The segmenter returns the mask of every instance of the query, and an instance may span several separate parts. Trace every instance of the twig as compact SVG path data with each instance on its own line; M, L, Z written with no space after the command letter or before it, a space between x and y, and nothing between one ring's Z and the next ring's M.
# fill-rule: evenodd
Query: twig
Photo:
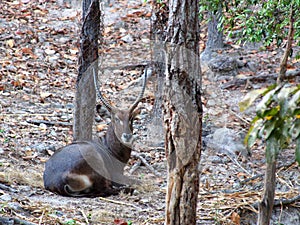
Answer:
M300 195L294 197L293 198L287 199L278 199L274 201L274 206L285 205L291 204L297 202L299 199L300 201Z
M272 74L264 74L248 77L237 77L233 80L221 85L221 88L224 89L231 88L231 87L243 85L250 81L252 82L255 81L270 81L270 79L276 80L278 76L277 72ZM286 72L285 79L293 79L299 76L300 76L300 70L298 69L294 69L296 70L288 71Z
M264 174L258 174L249 178L243 179L245 180L240 181L242 185L243 184L250 182L248 181L255 180L256 179L264 176Z
M235 158L230 156L229 154L224 154L233 162L245 172L246 174L251 175L251 173L246 170Z
M132 174L133 173L137 170L140 165L141 167L141 161L137 161L132 167L129 171L129 174Z
M132 156L137 158L141 160L144 165L154 174L159 177L161 177L161 174L154 169L147 161L147 160L142 157L141 155L136 152L132 152L131 154Z
M274 202L274 207L283 205L287 205L297 202L299 199L300 201L300 195L298 195L294 197L289 199L275 199ZM259 203L260 202L256 202L252 204L252 207L255 207L253 208L258 209Z
M231 113L238 118L244 122L249 125L250 123L250 122L246 120L233 111L230 107L229 110L230 114Z
M56 126L54 125L63 126L72 126L72 123L65 122L55 121L38 120L37 120L28 120L25 122L37 125L44 124L51 126Z
M124 205L133 207L138 209L140 208L135 205L127 202L123 202L110 199L102 197L98 197L99 199L107 202L116 204L120 205Z
M1 116L6 116L4 117L12 116L14 117L21 116L25 117L30 116L30 117L37 116L57 116L53 113L2 113Z
M111 70L115 69L122 70L130 70L138 68L144 68L150 65L151 63L151 61L143 61L145 62L141 62L136 64L131 64L122 66L118 65L119 66L113 66L99 68L103 71L104 70Z
M32 223L18 218L0 217L0 224L15 224L30 225L37 225L36 223Z
M81 212L85 220L86 224L89 224L89 221L84 211L82 209Z
M40 217L38 225L39 223L39 225L42 224L43 217L45 212L45 210L44 211L43 209L42 214Z
M248 183L248 182L264 176L266 174L258 174L249 178L247 178L241 181L241 185L242 184ZM287 168L291 166L295 163L295 160L290 162L289 163L278 166L276 169L277 170L279 170L283 168ZM278 173L280 171L276 172Z
M6 185L0 183L0 189L11 192L15 193L19 192L17 190L10 187Z

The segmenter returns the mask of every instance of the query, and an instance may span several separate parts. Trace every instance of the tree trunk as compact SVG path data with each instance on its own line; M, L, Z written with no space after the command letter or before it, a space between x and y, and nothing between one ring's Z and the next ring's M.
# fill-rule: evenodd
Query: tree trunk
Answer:
M262 200L259 204L259 212L257 224L260 225L269 225L272 214L273 207L274 203L275 190L276 184L276 164L278 153L280 149L279 147L280 145L275 135L271 135L266 141L266 167L264 185L264 189L262 195Z
M166 154L168 165L168 185L166 199L166 214L165 223L168 225L191 225L196 224L196 217L197 199L199 188L199 174L198 165L200 160L201 150L202 116L202 108L200 95L201 79L201 75L199 55L199 32L198 9L199 1L191 0L170 0L169 5L168 37L166 45L166 72L164 94L165 99L164 104L165 142Z
M223 30L218 28L222 25L220 25L220 21L222 14L222 7L220 3L216 12L211 12L213 11L208 12L208 31L207 36L208 34L205 51L211 51L216 49L220 49L224 47L223 36Z
M79 64L78 75L76 85L76 90L74 115L73 136L73 141L84 140L92 140L92 129L94 117L94 111L96 98L95 95L95 90L92 73L92 67L97 71L98 65L98 41L99 33L100 17L99 0L83 0L83 22L81 34L80 39L80 45Z
M152 112L152 116L151 121L148 127L148 136L149 144L156 146L161 145L162 141L163 133L162 106L163 100L164 74L165 76L165 62L164 41L166 37L166 27L168 20L168 6L164 3L159 2L155 0L152 0L151 4L152 4L151 29L150 33L151 45L151 56L153 64L153 70L156 82L154 82L155 86L155 99Z
M219 25L222 14L222 5L220 4L219 3L218 10L214 11L209 11L208 14L208 23L207 40L205 44L205 50L202 52L201 57L202 68L204 72L208 69L208 62L217 54L213 54L217 51L215 50L221 49L224 47L223 36L223 29L221 25L220 24ZM221 26L221 29L219 29L219 26Z
M264 189L262 196L263 198L259 205L258 225L269 225L272 214L273 204L274 206L275 189L276 169L276 161L272 162L268 162L265 174Z
M284 79L286 75L287 68L287 64L288 58L290 55L292 49L292 45L294 33L294 5L295 4L291 3L290 10L290 14L289 23L290 21L289 27L289 31L287 39L288 39L287 41L286 50L281 62L279 74L277 78L277 83L278 85L283 82Z

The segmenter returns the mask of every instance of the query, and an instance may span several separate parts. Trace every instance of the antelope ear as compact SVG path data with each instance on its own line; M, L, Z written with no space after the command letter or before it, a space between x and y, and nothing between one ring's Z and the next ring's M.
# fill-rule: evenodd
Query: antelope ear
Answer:
M131 120L133 120L137 115L141 113L141 109L136 109L138 110L134 110L131 115Z

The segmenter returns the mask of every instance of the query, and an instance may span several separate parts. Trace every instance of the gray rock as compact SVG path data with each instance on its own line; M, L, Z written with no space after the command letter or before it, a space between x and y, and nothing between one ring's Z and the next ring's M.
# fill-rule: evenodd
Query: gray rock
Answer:
M22 211L23 209L19 203L15 202L10 202L7 204L9 208L13 209L15 211Z
M258 67L257 63L253 62L249 61L251 62L247 62L247 64L246 64L249 69L253 72L256 72Z
M132 43L133 42L133 38L132 35L128 34L129 35L125 35L125 36L121 38L121 40L127 43Z
M4 194L0 196L0 199L3 201L7 202L12 200L12 197L8 194Z
M245 155L246 157L248 153L246 148L243 144L243 139L240 134L231 129L224 127L225 128L220 128L214 131L213 135L210 135L210 139L207 140L207 146L212 149L218 152L228 154L232 157L234 157L239 154Z
M209 61L208 65L210 69L214 72L221 72L219 73L228 72L234 70L237 68L237 60L234 58L227 56L218 56Z
M208 79L212 81L220 80L225 78L228 77L236 76L237 74L237 72L238 64L236 59L232 57L226 56L217 56L208 62L208 67L210 71L211 72L207 72Z

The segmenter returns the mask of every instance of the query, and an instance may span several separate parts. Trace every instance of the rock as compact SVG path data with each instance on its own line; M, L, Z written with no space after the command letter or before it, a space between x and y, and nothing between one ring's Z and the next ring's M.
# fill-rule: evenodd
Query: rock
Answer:
M237 59L237 67L240 68L245 67L247 62L246 62L242 60Z
M217 103L216 102L214 99L209 99L207 102L207 106L210 107L216 106Z
M211 60L210 60L208 65L210 69L214 72L221 72L221 73L225 72L229 72L236 69L237 67L237 63L236 59L232 58L233 57L223 56L218 56L220 57L216 57Z
M4 194L0 196L0 199L5 202L8 202L12 200L12 197L8 194Z
M128 34L129 35L125 35L125 36L121 38L121 40L127 43L132 43L133 42L133 38L132 35Z
M257 63L253 62L249 61L251 62L247 62L247 64L246 64L249 69L253 72L256 72L258 67Z
M230 77L238 75L237 74L237 70L238 64L236 59L232 57L226 56L217 56L208 62L208 67L210 71L211 72L207 72L208 79L212 81L220 80L220 78L224 79L224 76Z
M13 209L15 211L19 211L19 212L23 210L23 209L19 203L15 202L10 202L7 204L9 208Z
M220 128L216 130L215 131L210 137L207 141L207 146L212 149L218 152L228 154L233 157L234 157L239 154L242 154L243 156L247 156L248 154L246 147L243 144L243 139L240 134L236 133L234 130L224 127L225 128Z

